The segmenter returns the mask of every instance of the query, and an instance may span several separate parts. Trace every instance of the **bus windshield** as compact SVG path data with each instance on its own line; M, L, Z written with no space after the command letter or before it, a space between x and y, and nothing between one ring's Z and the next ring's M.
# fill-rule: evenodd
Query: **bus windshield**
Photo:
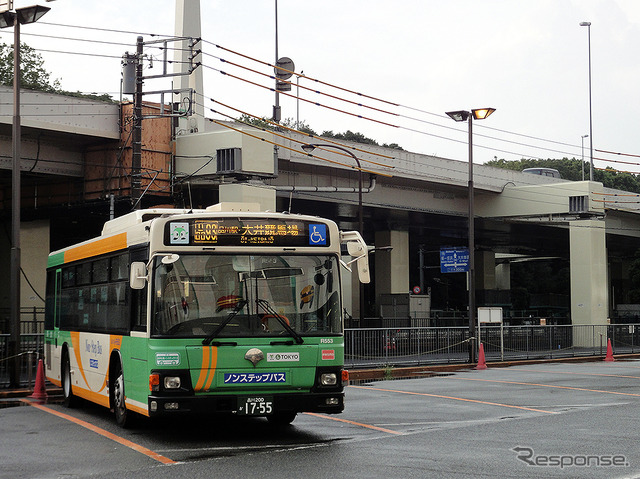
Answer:
M338 260L334 255L236 255L188 254L182 253L176 261L163 263L159 257L155 258L153 278L152 322L151 328L154 337L209 337L292 336L338 334L342 332Z

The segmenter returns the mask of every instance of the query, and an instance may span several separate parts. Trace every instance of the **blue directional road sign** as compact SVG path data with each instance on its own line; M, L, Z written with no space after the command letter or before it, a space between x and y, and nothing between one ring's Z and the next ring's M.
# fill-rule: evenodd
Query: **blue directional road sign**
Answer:
M467 272L469 269L469 250L466 248L441 248L440 253L440 260L441 272L444 273Z

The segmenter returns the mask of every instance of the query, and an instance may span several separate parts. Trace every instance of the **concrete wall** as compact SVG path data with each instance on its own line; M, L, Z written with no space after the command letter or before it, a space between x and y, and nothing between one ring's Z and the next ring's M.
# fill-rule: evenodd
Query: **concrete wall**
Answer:
M50 242L49 240L50 228L48 219L39 221L23 222L21 226L21 267L24 273L21 277L21 308L44 307L44 302L40 297L45 298L46 268ZM5 224L5 230L7 234L0 234L0 276L8 279L10 275L10 252L11 246L10 233L10 224ZM8 283L5 288L0 289L0 308L10 308L9 295L10 289ZM25 279L25 274L33 287L33 290Z

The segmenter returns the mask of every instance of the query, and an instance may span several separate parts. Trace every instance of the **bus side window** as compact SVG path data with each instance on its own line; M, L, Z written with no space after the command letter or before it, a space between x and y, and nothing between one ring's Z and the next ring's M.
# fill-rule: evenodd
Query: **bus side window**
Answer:
M132 331L139 331L143 332L147 331L147 325L146 321L147 317L147 297L149 289L148 284L142 289L138 290L130 289L129 293L131 298L130 319L131 319L130 323ZM140 247L131 248L129 256L129 264L136 261L142 261L146 263L148 260L148 246L145 245ZM128 274L129 265L127 265L127 278Z
M131 298L132 330L145 332L147 329L146 321L147 313L147 296L148 286L145 286L143 289L137 290L129 288L129 294L131 294Z

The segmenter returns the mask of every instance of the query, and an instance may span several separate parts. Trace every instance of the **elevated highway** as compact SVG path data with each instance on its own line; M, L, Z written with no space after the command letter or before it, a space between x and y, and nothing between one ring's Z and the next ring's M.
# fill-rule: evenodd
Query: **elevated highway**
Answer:
M635 201L621 202L626 192L608 189L593 181L574 182L474 164L476 253L478 305L498 305L513 309L526 304L516 298L514 285L522 286L518 265L528 261L546 265L556 280L566 272L565 284L547 288L567 297L562 305L574 324L604 324L630 296L629 265L640 245L640 205ZM332 140L290 132L279 132L277 136L239 124L205 122L203 131L175 137L170 121L147 128L153 130L144 141L147 154L169 159L170 185L159 189L193 207L206 206L225 198L242 199L256 192L270 209L315 214L335 219L343 229L358 229L358 171L351 156L332 149L316 149L311 156L300 147L309 142L322 143ZM466 159L449 159L399 150L345 142L339 142L357 156L362 165L364 236L369 244L394 248L373 254L374 284L365 289L366 317L379 315L381 298L386 295L406 295L417 285L430 292L432 309L465 309L465 275L439 273L439 250L443 247L462 247L467 245L468 165ZM126 150L120 105L34 92L24 92L22 106L23 144L23 182L31 185L22 193L33 197L23 203L24 230L30 239L23 247L23 267L39 295L44 296L44 266L50 246L60 247L97 233L109 214L109 197L98 192L82 201L57 200L43 210L37 194L63 178L86 183L83 192L89 191L87 179L103 176L109 172L90 158L90 150L113 150L112 166L119 160L115 152ZM11 159L11 89L0 87L0 177L4 224L10 231L8 214ZM23 284L23 306L43 305L27 284ZM0 242L0 269L8 268L8 234ZM358 290L347 284L354 300L346 308L355 317L360 316ZM219 162L219 151L236 154L240 164L229 166ZM125 176L119 194L122 208L129 208ZM170 199L147 196L146 207ZM168 146L157 147L159 135Z

